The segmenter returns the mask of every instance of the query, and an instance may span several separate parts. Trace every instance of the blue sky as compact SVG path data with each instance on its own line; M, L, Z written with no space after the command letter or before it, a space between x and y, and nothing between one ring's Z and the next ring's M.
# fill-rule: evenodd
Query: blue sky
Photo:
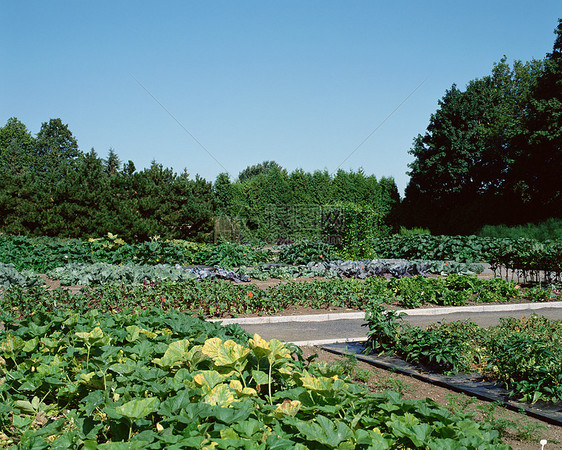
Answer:
M292 172L295 168L336 170L373 130L382 126L340 166L346 170L363 168L366 173L394 177L401 192L405 188L412 141L417 134L424 132L439 100L453 83L462 88L470 80L490 74L493 64L506 55L509 61L541 59L552 49L558 17L562 17L560 1L384 1L167 1L0 1L0 125L15 116L36 135L42 122L59 117L67 124L84 152L94 148L102 158L112 147L123 161L132 160L140 170L154 160L181 173L185 167L194 178L196 172L211 182L226 169L234 179L246 166L273 159ZM134 79L138 80L220 163L216 162ZM388 115L424 81L423 85L383 124Z

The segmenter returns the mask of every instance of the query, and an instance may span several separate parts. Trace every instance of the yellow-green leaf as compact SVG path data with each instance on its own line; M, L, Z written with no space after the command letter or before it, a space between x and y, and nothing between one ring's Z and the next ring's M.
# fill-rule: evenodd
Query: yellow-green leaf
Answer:
M309 375L301 376L300 380L304 388L314 391L321 391L340 390L345 388L345 382L337 377L330 378L324 377L314 377Z
M239 396L257 396L257 392L255 389L247 387L243 387L242 383L238 380L231 380L230 383L229 387L235 391Z
M223 384L219 384L212 389L204 398L204 402L209 404L218 406L227 407L236 400L233 392L227 385Z
M274 412L277 418L283 415L295 416L299 411L301 406L301 402L297 400L292 400L286 399L283 403L279 404Z
M12 354L17 351L23 348L25 343L21 338L17 336L13 336L12 334L7 334L2 343L0 343L0 351L8 354Z
M276 339L272 339L270 342L271 353L268 357L269 363L274 363L275 361L282 360L291 359L291 354L289 350L285 347L283 343Z
M76 332L75 335L86 343L86 345L93 346L100 346L105 344L109 342L109 338L105 336L103 332L100 327L95 327L92 331L88 332Z
M202 349L202 353L212 359L216 366L235 366L240 370L247 364L246 356L250 353L249 349L231 340L224 342L218 338L211 338L205 342Z
M218 384L222 382L225 378L224 376L213 370L205 370L207 371L202 371L196 374L193 378L194 382L199 385L208 392Z
M181 340L179 341L173 342L169 345L162 358L157 358L153 360L154 363L162 367L171 367L175 365L180 365L184 361L188 360L189 344L189 340Z
M239 436L236 432L236 431L231 428L225 428L227 429L222 429L220 432L221 439L239 439Z
M37 346L39 339L36 337L27 341L26 341L23 347L23 351L27 353L34 351Z

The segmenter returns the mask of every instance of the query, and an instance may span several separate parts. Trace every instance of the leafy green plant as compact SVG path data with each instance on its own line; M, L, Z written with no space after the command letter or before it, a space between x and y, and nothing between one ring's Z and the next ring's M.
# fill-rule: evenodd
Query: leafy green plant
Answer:
M546 429L546 426L537 422L530 422L527 417L511 418L507 417L507 411L496 402L484 403L479 403L476 398L462 394L450 393L446 395L448 402L448 408L455 413L467 413L472 417L479 416L479 419L489 424L500 432L504 436L510 436L523 441L529 441L538 439L538 432ZM520 415L525 414L521 410Z
M501 325L485 329L481 328L470 321L436 324L424 329L396 324L393 311L386 312L379 306L365 316L370 330L365 351L377 353L393 353L415 363L431 366L435 370L451 373L477 371L504 384L513 394L525 401L535 402L539 400L554 402L562 400L562 362L559 349L562 344L562 321L550 321L543 317L533 315L529 318L502 320Z
M562 328L562 322L551 322L542 317L532 316L528 319L505 321L493 332L488 344L492 356L487 367L498 379L511 389L525 401L535 402L541 400L554 402L562 399L562 358L559 351L562 341L560 332Z
M271 252L247 245L241 245L233 243L223 242L216 245L203 248L195 255L194 260L199 264L228 268L252 265L268 261L271 257Z
M18 270L31 269L43 273L52 269L74 263L85 263L89 264L102 262L109 264L148 264L153 265L161 263L176 264L183 264L186 259L184 247L169 241L154 240L135 244L127 244L115 235L109 234L106 237L86 240L50 238L44 237L36 238L0 235L0 261L13 264Z
M388 310L378 304L366 312L365 320L366 320L369 330L367 333L368 339L365 348L365 353L376 353L380 354L393 352L398 344L402 326L399 321L404 314L392 310Z
M425 228L413 227L415 228L408 229L403 226L401 226L398 234L402 236L408 236L424 234L431 234L429 229Z
M18 286L25 288L43 285L44 281L39 275L32 270L23 270L19 273L13 264L8 264L0 263L0 287L7 289L11 288L13 286Z
M289 349L277 340L265 341L257 335L250 337L238 327L212 324L172 311L149 310L141 313L129 311L117 314L57 312L33 315L19 321L4 314L4 328L0 334L0 364L5 375L0 392L3 441L19 447L53 447L92 448L114 446L133 448L234 448L274 447L299 448L342 448L441 447L456 444L468 449L480 449L491 445L505 449L494 427L468 420L461 414L453 414L430 400L404 400L395 392L370 393L366 387L337 377L339 368L313 361L305 370L293 361Z
M505 238L517 239L522 238L528 238L535 239L539 241L562 239L562 219L550 218L545 221L540 223L530 223L523 225L512 226L500 225L495 226L487 225L481 228L477 235L482 237Z
M395 235L388 237L374 238L370 243L370 248L380 258L397 258L454 261L467 263L483 261L489 262L497 274L506 276L513 275L513 271L520 272L524 281L537 281L541 279L552 282L560 279L562 272L562 241L556 240L540 242L532 239L524 238L517 239L468 236L434 236L425 234L406 236Z
M337 372L341 375L348 376L351 380L366 383L371 380L371 372L368 370L359 369L357 357L353 353L343 354L343 358L335 362L331 363L335 368L336 372Z
M312 262L330 261L334 258L336 250L334 246L320 241L303 241L293 244L279 246L279 252L278 257L280 262L288 264L305 264Z

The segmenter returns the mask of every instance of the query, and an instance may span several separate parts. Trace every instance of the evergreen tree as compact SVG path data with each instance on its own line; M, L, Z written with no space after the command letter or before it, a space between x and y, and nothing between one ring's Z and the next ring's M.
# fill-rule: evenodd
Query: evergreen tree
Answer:
M115 152L113 148L109 148L107 159L103 160L105 174L109 177L115 177L118 173L120 169L121 163L116 152Z
M232 209L233 195L230 179L228 173L220 173L217 177L214 184L213 188L215 199L215 209L217 215L232 214L231 209Z
M60 118L55 119L51 119L47 122L43 123L37 137L36 154L33 161L34 170L40 177L49 179L56 182L70 170L75 168L77 160L81 154L77 141L69 129L67 124L63 124Z
M282 170L282 168L279 164L274 161L265 161L255 165L249 166L245 169L239 173L238 180L239 182L243 182L263 173L267 173L270 169L275 168Z

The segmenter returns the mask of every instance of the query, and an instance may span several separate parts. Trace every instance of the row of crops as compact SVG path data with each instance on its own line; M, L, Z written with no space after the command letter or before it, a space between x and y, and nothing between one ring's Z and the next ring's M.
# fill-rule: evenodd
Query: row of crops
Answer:
M240 273L258 279L273 277L290 279L302 276L319 276L329 278L336 276L363 278L387 273L393 276L415 275L419 273L445 274L454 273L477 273L482 270L475 262L488 262L496 274L518 279L524 282L542 281L551 282L562 282L562 241L540 242L528 239L517 239L418 235L383 238L359 244L353 254L355 261L350 260L350 249L342 249L320 242L305 242L269 248L256 245L243 245L223 243L217 245L199 244L183 241L163 241L157 240L129 245L115 236L109 234L106 238L85 240L64 240L52 238L30 238L19 236L0 236L0 263L13 265L0 267L0 282L7 287L11 284L30 285L41 282L32 273L46 273L58 269L57 276L65 278L68 273L85 272L105 272L110 279L116 277L107 273L113 269L99 264L122 266L161 266L156 272L169 272L171 279L187 277L167 266L205 265L226 268L243 268ZM122 277L137 281L141 276L150 277L150 270L143 268ZM405 259L400 265L395 261L392 268L385 259ZM85 274L83 279L96 279L96 275ZM90 269L84 267L98 264Z
M307 283L291 282L270 287L266 291L253 284L235 284L222 280L149 283L96 285L76 293L62 289L47 291L42 288L23 289L18 287L6 290L0 298L0 309L17 317L23 317L40 311L49 312L59 309L70 309L76 312L84 313L94 308L103 311L118 311L126 309L146 309L157 307L163 310L173 309L207 318L228 317L251 314L258 315L277 313L296 306L318 309L337 307L364 311L381 304L399 306L405 308L415 308L427 305L458 306L469 304L499 303L515 300L544 302L562 299L561 292L555 288L535 286L524 288L511 281L498 278L487 280L471 276L451 275L446 278L428 278L420 276L388 279L380 277L370 278L363 282L351 279L315 280Z
M263 281L272 278L291 280L304 277L309 278L317 277L326 278L355 278L364 279L369 277L384 276L403 277L407 276L439 274L463 274L472 275L482 271L482 265L438 261L374 260L364 260L362 261L335 261L294 266L290 265L267 264L248 268L242 267L234 271L218 268L183 267L179 265L158 264L154 265L119 265L104 263L72 263L46 271L46 277L60 281L62 286L79 285L86 286L95 284L155 282L168 281L181 282L193 279L221 279L239 282L248 282L254 279ZM0 287L9 288L15 285L26 288L45 284L45 279L32 270L25 269L20 272L11 264L0 263Z
M30 238L22 236L0 236L0 262L11 263L18 269L33 269L40 272L73 263L156 264L160 263L177 264L200 264L225 267L254 266L261 263L274 262L295 265L334 260L397 258L408 259L454 261L467 263L488 262L498 269L519 269L531 276L533 271L542 271L559 278L562 270L562 241L538 241L531 239L519 239L465 236L397 235L354 244L353 248L339 248L320 242L303 242L266 249L260 245L245 245L222 243L217 245L201 244L184 241L165 241L156 239L149 242L130 244L110 234L105 238L87 240L48 238Z
M440 260L453 260L463 262L489 262L497 275L507 275L515 271L519 273L524 281L537 281L541 279L548 281L562 281L562 240L540 242L536 240L523 238L517 239L468 236L434 236L428 235L396 236L374 239L369 246L371 252L379 257Z
M544 317L533 315L519 319L510 318L502 319L500 325L482 328L470 321L431 324L428 328L413 327L400 320L401 314L377 306L369 311L366 318L369 326L368 339L366 348L369 353L398 355L408 361L430 367L435 370L448 374L465 373L479 373L488 379L496 380L504 385L511 393L522 401L535 402L539 400L550 402L562 402L562 321L551 321Z

